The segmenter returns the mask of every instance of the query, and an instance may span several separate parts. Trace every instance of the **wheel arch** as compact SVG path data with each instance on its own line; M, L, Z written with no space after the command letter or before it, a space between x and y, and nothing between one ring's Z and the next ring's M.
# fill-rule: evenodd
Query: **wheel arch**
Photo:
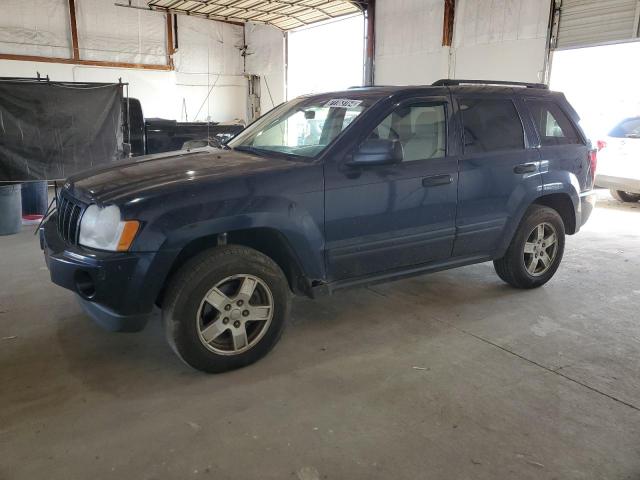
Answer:
M501 243L494 253L492 258L500 258L504 255L527 211L533 205L539 205L554 209L561 217L565 226L565 233L570 235L576 233L578 228L578 224L576 216L576 205L570 193L566 192L555 192L545 194L523 201L517 211L508 223Z
M575 234L577 230L577 226L576 211L574 203L568 193L552 193L541 196L535 199L532 204L542 205L551 208L557 212L561 217L565 226L565 233L569 235Z
M310 296L311 286L307 279L302 263L284 234L276 229L267 227L253 227L206 235L193 239L182 248L174 259L170 267L163 286L156 300L158 306L162 305L166 286L174 274L189 260L203 251L224 244L240 245L252 248L268 256L281 268L287 279L292 292L299 294Z

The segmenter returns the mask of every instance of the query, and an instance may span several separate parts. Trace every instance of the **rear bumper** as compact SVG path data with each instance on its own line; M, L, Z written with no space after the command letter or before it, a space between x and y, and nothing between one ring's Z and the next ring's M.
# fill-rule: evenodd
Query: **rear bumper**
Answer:
M580 194L579 216L579 220L576 226L578 227L576 231L578 230L586 223L595 207L597 195L594 189Z
M638 179L620 177L608 175L602 175L598 174L595 181L596 185L603 188L611 189L633 193L640 194L640 180Z
M45 223L40 231L40 240L52 282L77 294L84 311L103 327L113 331L139 331L144 327L151 312L160 287L154 275L152 266L157 253L118 253L93 251L66 244L60 237L54 218Z

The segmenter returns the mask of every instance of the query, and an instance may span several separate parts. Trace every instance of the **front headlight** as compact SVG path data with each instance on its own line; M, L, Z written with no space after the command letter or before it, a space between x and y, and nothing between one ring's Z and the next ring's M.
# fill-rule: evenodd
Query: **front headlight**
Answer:
M85 211L82 217L80 226L79 243L83 246L100 250L115 251L127 251L132 243L139 228L139 222L134 220L128 221L122 221L120 211L118 207L113 205L101 208L92 203Z

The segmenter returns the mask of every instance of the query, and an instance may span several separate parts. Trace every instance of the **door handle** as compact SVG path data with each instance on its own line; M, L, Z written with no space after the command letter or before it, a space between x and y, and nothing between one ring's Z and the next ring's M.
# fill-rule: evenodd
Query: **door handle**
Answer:
M519 174L533 173L537 171L539 166L535 163L524 163L526 164L521 164L514 167L514 173Z
M453 180L450 174L446 174L440 175L429 176L422 179L422 186L427 187L451 184Z

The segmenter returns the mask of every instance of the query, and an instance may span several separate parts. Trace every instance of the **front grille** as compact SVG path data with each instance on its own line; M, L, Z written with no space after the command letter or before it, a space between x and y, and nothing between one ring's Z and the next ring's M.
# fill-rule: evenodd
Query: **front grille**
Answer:
M80 202L61 193L58 198L57 213L57 225L60 236L67 242L74 245L77 245L78 241L81 213L82 215L83 206Z

